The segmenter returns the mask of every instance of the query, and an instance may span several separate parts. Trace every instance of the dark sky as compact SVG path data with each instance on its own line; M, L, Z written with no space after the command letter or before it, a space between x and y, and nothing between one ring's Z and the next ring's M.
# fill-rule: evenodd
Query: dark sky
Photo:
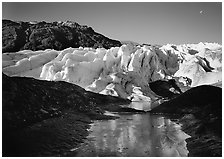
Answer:
M32 2L2 2L2 18L19 21L45 21L49 22L58 21L64 21L68 20L75 21L82 25L87 25L92 27L97 32L101 33L109 38L121 40L129 40L141 43L162 44L172 43L175 44L191 43L206 42L217 42L221 44L222 34L222 6L221 2L216 3L206 2L192 2L188 3L184 2L128 2L111 2L113 3L105 2L102 3L96 2Z

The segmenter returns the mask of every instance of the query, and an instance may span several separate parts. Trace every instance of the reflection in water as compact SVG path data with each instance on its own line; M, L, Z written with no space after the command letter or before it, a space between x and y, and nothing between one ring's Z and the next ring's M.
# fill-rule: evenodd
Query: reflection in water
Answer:
M126 156L126 157L130 156L134 157L141 156L187 156L188 152L185 139L189 138L190 136L181 131L181 126L163 117L147 113L145 114L121 114L119 119L106 121L95 121L92 125L90 130L90 134L87 138L85 142L76 150L77 154L76 156Z
M189 153L186 147L186 143L187 144L185 140L190 137L190 136L185 133L182 131L181 130L181 126L175 123L168 119L163 119L165 118L161 117L157 119L152 119L152 122L156 123L154 124L156 128L153 128L151 132L152 144L153 142L155 154L159 156L169 157L176 156L182 156L186 157L188 154Z

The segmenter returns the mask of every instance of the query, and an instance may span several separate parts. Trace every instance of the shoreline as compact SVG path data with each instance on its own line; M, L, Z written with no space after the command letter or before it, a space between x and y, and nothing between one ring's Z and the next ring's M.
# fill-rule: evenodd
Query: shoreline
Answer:
M87 114L75 112L71 110L65 110L60 117L50 118L21 129L14 131L3 131L3 137L4 135L3 142L3 157L39 157L50 157L69 156L70 153L75 154L71 150L78 147L89 134L88 129L90 128L90 124L95 120L106 120L115 119L115 117L95 114L89 117Z

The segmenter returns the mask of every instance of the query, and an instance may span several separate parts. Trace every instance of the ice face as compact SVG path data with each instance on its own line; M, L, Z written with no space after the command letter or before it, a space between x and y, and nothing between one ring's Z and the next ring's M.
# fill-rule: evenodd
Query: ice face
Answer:
M193 87L204 84L212 84L222 81L222 47L215 43L200 43L198 44L174 45L168 44L160 47L152 46L143 46L123 45L120 47L113 47L109 49L99 48L95 49L89 48L68 48L62 51L50 50L51 49L36 51L25 50L14 53L6 53L2 54L2 69L4 73L10 76L22 76L33 77L39 79L46 80L65 81L76 84L90 91L98 93L107 94L140 101L152 101L158 97L150 88L148 83L154 81L161 79L169 79L175 77L191 79L191 87Z

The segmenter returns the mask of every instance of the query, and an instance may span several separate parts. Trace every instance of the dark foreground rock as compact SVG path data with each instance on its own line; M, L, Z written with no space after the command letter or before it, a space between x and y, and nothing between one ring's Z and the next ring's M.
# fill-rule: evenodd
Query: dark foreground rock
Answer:
M110 39L106 37L101 34L95 32L91 27L79 25L78 23L69 21L65 22L52 22L54 23L40 22L33 23L27 22L16 22L8 20L2 20L2 52L16 52L20 50L42 50L49 49L62 50L66 48L71 47L75 48L80 46L85 47L95 47L93 48L103 47L107 49L113 46L121 46L120 41Z
M46 81L23 77L9 77L3 74L2 75L2 118L3 156L66 156L70 149L71 149L78 145L87 135L87 130L92 119L110 119L111 117L104 116L103 113L106 110L110 110L111 105L117 105L114 107L120 109L119 104L129 103L129 101L115 97L102 95L86 91L82 88L76 85L65 82L60 82ZM108 103L110 106L104 105Z
M199 86L191 89L185 92L179 96L171 100L160 105L152 110L153 113L161 113L166 114L170 117L177 116L178 120L183 126L183 130L188 134L193 136L187 140L188 144L187 146L189 151L189 156L198 156L203 157L208 156L206 157L213 156L222 156L222 88L206 85L202 85L204 86Z
M71 153L71 150L80 144L85 138L88 134L89 123L91 123L90 119L86 116L82 114L76 113L69 111L63 113L60 117L54 118L49 118L26 127L12 131L7 132L3 131L3 156L20 157L26 156L31 157L35 157L52 156L56 157L57 156L65 156Z

